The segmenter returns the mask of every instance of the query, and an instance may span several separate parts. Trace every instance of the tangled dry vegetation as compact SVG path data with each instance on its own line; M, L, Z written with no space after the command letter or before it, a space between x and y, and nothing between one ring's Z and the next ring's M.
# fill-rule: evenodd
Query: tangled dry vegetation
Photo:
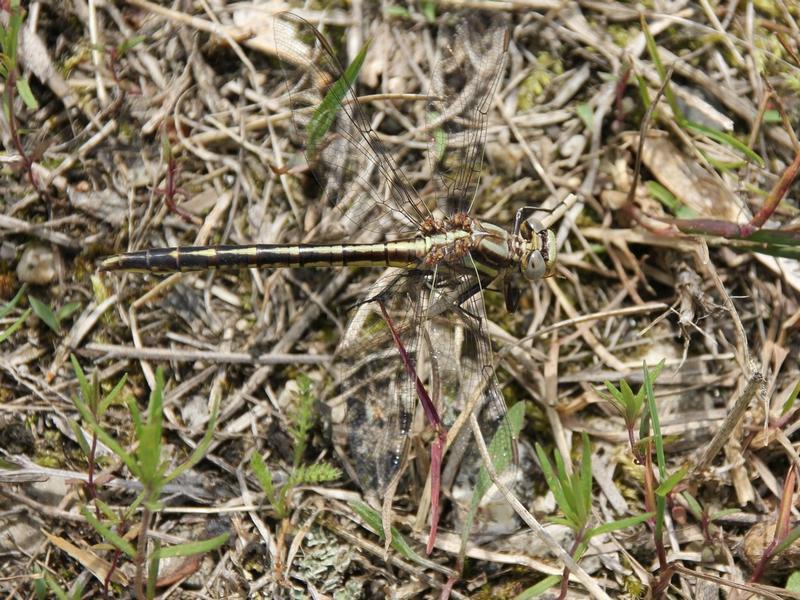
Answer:
M252 2L31 2L16 33L13 2L2 0L3 68L0 288L3 297L0 372L0 586L5 597L285 597L528 597L539 590L553 597L800 598L798 531L800 285L797 172L800 75L800 10L794 2L659 2L638 5L584 0L312 2L305 6ZM485 159L473 215L507 225L521 206L552 207L572 193L575 200L555 226L560 246L557 276L531 285L511 315L495 291L484 292L498 377L507 403L523 413L516 513L502 497L483 504L461 555L461 527L470 496L454 486L445 489L441 527L433 554L423 556L428 533L423 477L398 489L394 504L394 544L385 552L380 516L366 507L333 448L321 390L332 375L327 364L347 323L347 311L376 277L375 270L216 271L159 276L97 272L99 257L129 249L176 245L309 242L333 216L307 171L288 107L272 33L273 14L289 7L322 29L350 59L371 39L356 87L373 124L419 190L428 176L424 104L437 30L467 10L501 13L510 23L509 60L489 112ZM563 566L530 517L575 559L565 586ZM412 456L425 462L425 440L412 443Z

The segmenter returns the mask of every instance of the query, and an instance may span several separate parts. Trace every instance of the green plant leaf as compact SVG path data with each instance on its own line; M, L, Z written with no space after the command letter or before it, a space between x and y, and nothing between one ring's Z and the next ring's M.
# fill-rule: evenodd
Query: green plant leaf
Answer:
M685 477L688 472L688 467L683 466L671 475L659 485L655 491L656 494L662 497L666 497L679 482Z
M8 20L8 24L3 32L2 41L2 53L6 55L7 63L11 69L15 69L17 62L17 54L18 36L22 21L23 14L21 9L19 0L11 0L9 7L10 10Z
M160 552L162 548L161 541L162 540L156 539L153 542L153 550L148 560L148 565L146 589L146 598L149 600L155 598L156 585L158 577L160 561Z
M293 465L296 469L301 463L306 451L309 434L314 425L315 419L314 410L316 399L313 394L311 381L306 375L302 374L297 377L296 381L299 389L295 409L290 418L291 423L290 432L294 440L293 453Z
M115 525L119 524L121 521L116 511L109 505L103 501L98 498L95 498L94 501L96 507L102 512L104 517L111 523Z
M593 481L591 469L591 445L587 434L583 431L582 436L582 457L578 480L580 501L582 499L581 512L581 517L585 522L588 521L590 515L592 494L592 485Z
M648 109L652 103L649 92L646 80L642 76L637 74L636 77L637 87L643 107L646 109Z
M647 51L659 75L659 79L662 83L666 81L667 77L667 72L661 60L656 43L648 26L644 14L640 14L640 24L645 37ZM685 118L682 112L669 83L664 86L664 96L674 115L676 120L679 124L685 122Z
M226 532L217 536L202 541L191 542L160 548L156 553L159 559L196 555L212 551L224 545L230 537L230 533Z
M366 42L353 61L347 68L342 77L333 84L313 114L306 128L307 140L307 152L309 156L315 156L318 145L331 127L338 111L345 100L347 92L355 81L365 59L369 43Z
M271 473L267 467L265 462L260 454L257 452L251 456L250 465L251 470L258 480L261 487L270 503L274 508L276 501L275 492Z
M70 358L76 378L79 384L80 393L83 400L90 408L94 408L94 387L89 383L81 366L74 354L70 354Z
M790 410L792 410L797 399L800 394L800 379L798 381L784 404L783 405L781 411L781 416L788 414Z
M99 416L103 415L111 404L113 404L124 387L127 381L127 373L121 377L119 381L109 393L105 395L98 405L97 412Z
M82 430L79 425L74 419L68 418L67 421L69 426L72 431L76 441L80 447L84 455L89 456L90 452L90 448L88 443L84 435Z
M80 308L81 304L78 302L72 302L66 304L57 311L56 315L59 321L59 322L67 318Z
M72 397L72 401L86 425L94 432L98 439L106 445L115 454L119 457L134 476L138 478L141 472L138 464L128 452L109 434L100 426L84 401L77 395Z
M574 495L570 487L570 482L564 468L563 462L560 455L557 450L554 453L554 458L556 465L556 470L554 470L543 448L537 443L535 447L538 458L548 487L553 494L559 508L566 518L566 522L562 523L577 531L583 526L574 508Z
M795 241L793 246L765 243L752 243L748 240L728 240L729 245L739 252L753 252L771 256L800 260L800 244Z
M150 393L147 412L147 422L142 424L139 429L138 446L137 455L141 470L141 480L154 494L156 488L162 486L165 481L159 481L162 477L163 473L161 466L162 437L163 419L163 397L164 379L163 370L160 366L156 372L156 382ZM148 504L154 500L154 495L144 500Z
M748 159L762 167L765 165L764 160L755 152L746 145L730 134L690 121L686 121L682 124L686 129L694 132L703 134L744 154Z
M778 556L792 545L796 540L800 539L800 525L792 529L787 535L775 548L773 555Z
M421 6L421 10L423 15L428 23L435 23L436 19L436 4L431 0L425 0Z
M547 518L547 521L552 524L557 524L562 525L574 530L576 529L576 524L573 520L562 517L553 516Z
M602 524L587 531L584 538L584 541L588 542L591 538L598 535L605 534L634 526L646 521L656 514L652 512L642 514L617 520Z
M688 509L694 517L694 518L698 520L702 519L703 511L701 506L691 493L687 492L684 492L680 495L683 497L687 504Z
M33 591L37 600L45 600L47 591L47 584L45 574L43 570L39 568L33 570L34 577L32 577L33 583Z
M645 361L643 364L644 387L650 421L653 427L654 444L656 449L657 464L659 468L659 475L662 480L666 477L666 463L663 445L663 436L660 429L660 422L655 401L653 386L655 380L662 370L665 363L665 359L663 359L651 372L648 367Z
M54 595L58 600L71 600L67 593L49 573L45 572L44 575L44 580L47 586Z
M196 446L189 459L185 461L164 477L166 483L175 479L202 460L205 456L212 442L216 428L216 424L219 414L221 398L221 391L217 390L212 400L211 412L206 427L203 438L200 443Z
M289 479L290 485L294 486L301 485L312 485L336 480L341 477L341 471L329 463L325 462L321 462L295 469Z
M533 586L525 590L516 596L515 596L513 600L529 600L537 597L543 594L561 582L562 577L558 575L551 575L546 577Z
M792 592L800 592L800 570L792 572L787 579L785 589Z
M409 11L405 8L400 6L391 6L386 9L385 14L388 17L407 18L411 16Z
M710 521L715 521L721 519L730 515L736 514L741 512L741 510L736 508L727 508L729 509L724 509L713 513L710 517Z
M593 128L594 118L594 113L592 109L587 103L582 103L577 106L576 111L577 116L580 118L586 128L590 130Z
M60 324L58 318L48 306L33 296L29 295L28 296L29 303L34 312L54 333L60 333Z
M139 35L126 39L121 43L117 46L117 52L120 57L124 56L127 52L136 46L144 42L148 38L143 35Z
M679 218L689 219L696 218L698 215L694 210L680 202L670 191L658 182L654 181L647 181L646 185L650 194L670 210L673 214Z
M0 319L4 318L6 315L16 307L23 295L27 289L27 284L23 284L19 290L14 297L0 308Z
M81 511L83 516L95 530L99 533L103 540L109 543L127 555L128 557L133 558L136 556L136 551L133 545L126 540L97 519L86 506L82 506Z
M653 441L656 452L656 463L658 467L659 479L664 480L666 476L666 463L663 445L663 438L660 428L660 422L655 401L653 386L653 382L665 363L663 359L656 367L657 372L654 376L648 369L647 363L643 361L644 388L647 401L647 413L648 417L647 421L652 424L653 432ZM666 508L666 502L663 496L656 495L655 535L661 537L664 525L664 516Z
M22 327L23 324L31 314L31 309L29 308L13 322L10 326L0 333L0 344L7 339Z
M33 94L28 81L27 78L18 78L16 81L16 87L19 95L29 110L36 110L39 106L37 101Z
M348 503L351 508L367 525L371 529L378 535L380 539L384 539L381 517L379 513L367 505L358 501ZM391 533L392 537L391 546L402 556L419 564L423 564L427 562L424 558L417 554L405 540L401 533L395 528L391 526Z

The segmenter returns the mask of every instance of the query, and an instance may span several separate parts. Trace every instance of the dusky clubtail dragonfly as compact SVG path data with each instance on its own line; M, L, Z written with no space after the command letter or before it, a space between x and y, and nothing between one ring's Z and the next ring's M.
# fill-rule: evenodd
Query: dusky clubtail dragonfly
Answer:
M359 66L343 70L330 43L314 26L296 15L282 14L275 22L276 53L284 62L294 125L305 134L305 155L312 172L343 215L361 227L393 232L393 239L375 243L214 246L161 248L129 252L104 259L101 266L104 270L143 270L163 272L226 267L259 267L263 268L357 266L399 267L381 277L358 308L336 352L335 366L339 376L336 398L331 402L333 419L339 421L339 439L347 448L345 465L367 494L389 502L405 466L419 397L428 425L438 431L431 452L432 507L432 543L438 518L438 480L446 430L459 410L475 410L483 433L489 437L506 427L506 407L495 378L482 291L495 281L502 285L508 309L514 309L521 284L554 274L557 246L553 232L518 213L512 232L468 215L477 192L490 106L504 71L509 41L508 27L493 15L475 12L440 37L438 62L432 77L426 110L430 165L437 191L423 198L411 184L375 130L352 88ZM459 452L450 452L442 470L446 484L453 479L470 433L463 429ZM516 465L516 442L508 432L508 462ZM432 196L436 207L425 201Z

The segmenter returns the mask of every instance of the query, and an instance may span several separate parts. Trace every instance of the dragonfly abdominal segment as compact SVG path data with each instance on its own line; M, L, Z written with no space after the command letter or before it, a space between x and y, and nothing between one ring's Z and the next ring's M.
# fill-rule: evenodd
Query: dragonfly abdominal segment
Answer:
M100 264L103 270L140 270L162 272L201 270L211 268L234 268L253 267L270 268L356 266L387 266L412 267L425 252L425 240L412 239L391 242L370 244L333 244L277 245L270 244L218 246L178 247L145 250L109 257Z
M552 232L546 230L532 234L529 240L518 234L510 234L500 227L475 220L460 221L458 229L439 224L436 232L422 234L412 239L366 244L333 244L277 245L272 244L159 248L126 253L104 259L101 264L102 270L131 270L165 272L239 267L284 268L354 266L389 266L405 268L431 268L444 262L457 270L476 269L485 279L491 279L503 272L516 268L528 279L537 279L552 274L555 262L555 242Z

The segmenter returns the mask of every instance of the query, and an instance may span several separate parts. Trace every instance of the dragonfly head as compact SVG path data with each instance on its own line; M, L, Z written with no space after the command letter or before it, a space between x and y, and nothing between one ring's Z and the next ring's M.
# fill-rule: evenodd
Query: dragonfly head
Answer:
M522 223L519 233L526 242L520 262L520 269L523 276L528 280L536 280L554 275L556 267L557 249L556 237L552 230L546 228L539 220L529 219Z

